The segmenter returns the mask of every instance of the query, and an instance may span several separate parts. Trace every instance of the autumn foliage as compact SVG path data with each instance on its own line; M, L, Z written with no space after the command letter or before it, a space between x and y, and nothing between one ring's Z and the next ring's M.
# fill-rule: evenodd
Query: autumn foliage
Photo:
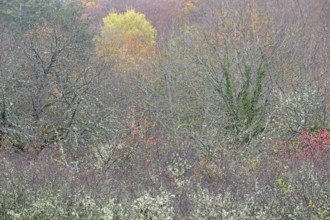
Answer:
M309 131L311 130L307 128L299 134L299 140L284 141L286 140L281 139L279 143L280 145L280 150L279 154L280 158L291 158L293 157L304 160L305 159L310 159L315 162L326 159L330 159L330 132L326 129L322 129L314 131Z
M166 219L186 219L193 220L216 219L230 220L269 219L330 219L330 96L328 20L329 0L96 0L0 0L0 219L64 220L69 219Z
M95 39L96 45L96 53L98 57L101 57L110 62L123 63L129 66L137 66L146 59L152 56L155 50L155 41L156 31L142 13L139 13L134 10L128 10L124 13L112 12L106 17L103 20L104 25L101 29L100 35Z

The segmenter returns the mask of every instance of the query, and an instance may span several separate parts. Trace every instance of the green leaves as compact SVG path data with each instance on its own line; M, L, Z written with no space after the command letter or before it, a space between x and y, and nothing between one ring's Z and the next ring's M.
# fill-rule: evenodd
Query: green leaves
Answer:
M96 53L98 57L103 57L107 61L120 60L124 65L124 69L126 69L130 66L135 66L139 62L153 54L155 43L155 38L156 32L149 21L147 21L144 14L131 10L129 10L123 14L113 12L103 19L104 25L101 30L100 36L96 38Z
M284 194L289 194L293 191L292 190L291 191L289 186L288 188L288 185L284 182L282 178L280 178L276 180L276 182L281 189Z
M262 111L263 107L260 102L262 95L262 82L266 74L266 70L264 58L263 56L256 73L253 74L251 65L245 64L244 67L244 78L240 88L235 91L233 87L234 82L230 75L230 62L225 62L222 66L222 70L224 78L224 87L223 92L219 87L217 90L221 95L222 99L225 104L225 108L229 117L230 124L226 128L233 130L236 135L238 135L252 126L256 126L252 130L252 136L257 135L263 128L258 125L253 123L256 119L257 115ZM255 77L254 83L252 83L252 76L254 75Z
M46 24L53 20L59 10L62 9L63 3L59 0L13 0L9 1L5 1L0 8L0 20L1 20L10 25L6 25L11 29L17 30L21 32L24 32L30 29L30 27L36 24Z

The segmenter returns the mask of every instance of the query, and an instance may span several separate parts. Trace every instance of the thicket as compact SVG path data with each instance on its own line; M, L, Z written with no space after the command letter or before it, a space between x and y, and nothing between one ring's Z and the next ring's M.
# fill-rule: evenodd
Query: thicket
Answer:
M327 1L321 0L305 2L289 1L276 1L266 4L262 1L220 1L216 0L167 2L160 0L155 4L143 0L130 2L135 10L125 11L118 2L92 1L82 5L74 1L13 0L0 2L0 163L0 219L307 219L330 219L330 102L327 22L328 10ZM153 14L156 4L172 8L171 21L164 19L163 12ZM105 10L110 20L102 27L100 16ZM145 38L142 26L150 31ZM151 24L158 24L156 32ZM100 50L111 53L101 55ZM139 18L131 23L133 17Z

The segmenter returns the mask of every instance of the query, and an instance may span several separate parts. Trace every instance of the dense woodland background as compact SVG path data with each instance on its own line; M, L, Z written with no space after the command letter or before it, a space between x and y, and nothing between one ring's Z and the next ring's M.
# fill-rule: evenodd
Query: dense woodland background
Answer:
M0 219L330 219L330 108L329 37L330 5L328 0L97 0L0 0Z

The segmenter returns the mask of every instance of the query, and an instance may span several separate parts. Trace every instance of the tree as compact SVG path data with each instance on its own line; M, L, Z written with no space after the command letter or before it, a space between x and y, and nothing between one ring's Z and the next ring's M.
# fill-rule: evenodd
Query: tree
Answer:
M92 140L89 135L99 138L99 134L91 135L94 131L99 132L98 127L92 122L96 121L101 126L108 113L98 98L98 93L95 88L94 82L96 74L96 68L92 68L94 60L91 54L94 49L92 42L92 36L89 32L89 21L80 19L83 12L81 5L70 3L63 3L59 6L46 9L52 13L48 16L54 18L44 22L40 21L32 25L22 34L16 35L8 29L0 37L0 47L7 52L0 57L1 66L0 71L0 112L2 116L0 123L0 132L2 137L6 137L15 148L25 151L31 148L44 148L60 142L65 142L68 150L74 144L73 140L77 140L81 143ZM93 114L89 112L93 110Z
M51 22L57 15L52 12L60 9L63 2L60 0L12 0L10 1L5 1L2 3L2 7L0 7L0 19L7 23L10 28L22 32L28 31L30 27L36 24Z
M100 36L96 38L96 53L98 57L101 57L110 62L114 62L117 67L122 71L126 71L131 67L136 67L142 62L151 57L155 49L155 39L156 31L142 13L139 13L134 10L128 10L123 14L113 12L103 19L104 25L101 30ZM120 65L125 67L121 69Z
M206 117L212 119L213 123L217 121L219 127L228 138L229 134L233 135L233 140L246 144L263 131L266 119L265 114L266 101L270 91L267 87L269 82L267 49L274 40L272 27L269 22L269 18L260 9L246 3L241 3L237 1L230 3L215 1L208 1L205 5L201 14L199 23L191 23L183 34L182 43L186 49L185 55L190 63L190 75L194 72L206 83L206 86L215 90L208 92L215 95L210 100L219 106L212 111L208 110L208 114ZM206 102L203 106L210 106Z

